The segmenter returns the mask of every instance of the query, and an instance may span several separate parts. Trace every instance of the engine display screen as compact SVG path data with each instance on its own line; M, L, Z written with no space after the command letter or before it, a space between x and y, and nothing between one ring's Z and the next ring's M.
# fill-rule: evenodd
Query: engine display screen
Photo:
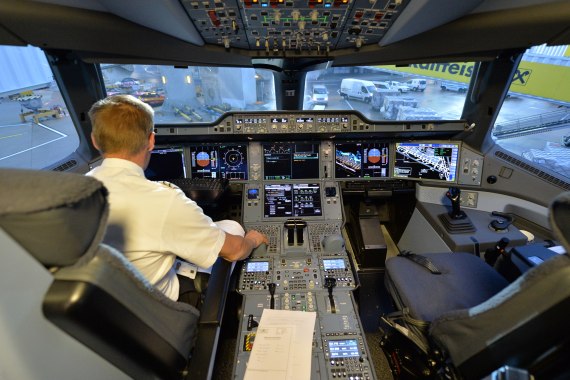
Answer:
M190 147L191 160L190 164L192 177L205 178L221 178L231 180L248 180L247 163L247 149L246 145L234 144L227 145L199 145Z
M389 176L389 143L337 143L335 146L335 178L380 178Z
M296 216L300 217L313 216L322 216L320 189L320 185L315 183L303 184L296 184L264 184L264 215L266 218L277 217L289 217Z
M273 144L263 144L263 167L265 180L302 179L319 178L319 143L275 143Z
M359 357L358 342L356 339L347 339L343 340L328 340L328 346L330 354L330 358L338 358Z
M422 142L396 143L395 148L395 162L393 168L394 177L400 178L433 180L452 183L457 181L457 171L459 155L459 143L446 142L444 143Z

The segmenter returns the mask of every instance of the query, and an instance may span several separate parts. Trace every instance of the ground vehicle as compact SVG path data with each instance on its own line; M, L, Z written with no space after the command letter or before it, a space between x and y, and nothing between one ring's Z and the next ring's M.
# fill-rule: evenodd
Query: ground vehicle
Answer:
M373 82L370 81L351 78L346 78L342 80L339 94L346 99L351 98L355 98L365 102L370 103L375 90L375 86Z
M328 103L328 91L325 85L314 85L312 91L311 101L316 104L322 104L326 106Z
M424 79L411 79L407 81L406 82L407 86L413 91L424 91L428 82Z
M92 103L106 94L108 86L132 75L148 92L164 88L164 102L155 115L157 144L184 151L186 175L190 177L217 173L211 162L225 162L232 181L227 207L210 210L212 216L237 218L249 228L265 228L276 243L236 269L233 281L242 284L244 272L258 281L277 283L275 308L316 306L319 320L311 346L316 378L333 378L342 363L332 367L326 357L327 341L348 333L357 338L357 354L351 360L379 363L380 353L366 347L378 347L378 316L393 311L384 286L384 257L402 252L455 251L457 235L444 233L438 217L450 205L445 195L449 186L461 188L466 214L483 216L476 230L491 233L492 211L511 213L517 220L508 227L531 231L537 243L556 239L548 222L548 202L570 187L563 154L547 161L538 140L562 141L555 134L568 135L567 98L551 96L546 103L529 96L506 108L503 99L513 81L522 83L518 89L530 89L539 71L537 62L521 60L525 49L545 43L568 45L568 5L560 1L486 2L365 2L372 10L359 15L360 2L329 2L330 10L317 3L287 2L216 2L127 1L124 9L110 1L24 1L4 0L0 2L0 41L14 49L28 43L47 52L46 67L50 67L62 93L57 102L66 106L67 116L61 119L20 122L19 103L2 98L1 165L14 166L45 158L35 168L83 174L100 162L100 155L89 143L90 127L86 114ZM126 378L122 370L47 322L40 311L44 292L31 295L28 291L39 279L50 283L51 273L32 259L22 263L11 246L2 245L3 264L0 269L2 318L0 367L5 378ZM453 107L438 109L438 120L389 120L356 97L345 100L336 95L343 79L363 81L388 81L399 68L416 79L429 77L435 83L458 75L472 81L472 93L448 93L430 85L424 92L395 96L392 105L409 97L420 107ZM270 305L271 294L262 287L241 292L233 288L224 312L236 326L222 322L215 371L232 366L220 378L242 378L250 354L247 350L263 308ZM404 178L405 167L418 162L401 154L396 167L397 148L411 143L457 144L446 148L458 154L455 180L447 181L431 170L415 165L411 176ZM265 216L278 201L266 195L280 191L288 202L293 189L315 195L312 200L323 207L302 218L308 225L298 231L305 243L288 246L287 216ZM330 89L327 110L302 109L301 103L317 81ZM334 314L324 284L326 263L332 272L342 270L351 281L338 281L331 297L342 304ZM465 249L482 255L492 241L467 234ZM283 157L287 168L311 168L296 179L287 178L274 163ZM301 278L294 282L295 291L286 291L276 271ZM540 113L525 116L533 119L534 126L521 125L519 114L538 106ZM200 171L191 165L191 155L216 153L215 160L200 159ZM564 66L556 66L558 87L568 88ZM493 120L510 121L500 136L493 136ZM268 271L247 272L247 263L268 264ZM343 249L337 235L332 239L324 237L346 233L352 248ZM390 377L385 365L369 376L376 379ZM335 14L342 13L336 35L330 27ZM517 153L536 149L536 163ZM556 111L559 118L544 120L544 114ZM426 17L428 7L443 18ZM387 27L372 26L378 16ZM185 378L202 378L192 371ZM317 23L308 22L316 10ZM239 310L245 317L235 323ZM306 272L319 278L306 280ZM542 92L557 86L540 86ZM142 358L131 365L144 365ZM524 353L526 344L516 345Z
M401 93L404 93L410 91L410 87L408 86L404 83L396 81L391 81L387 82L389 83L391 87Z
M467 84L456 82L446 81L442 81L440 85L441 90L446 91L452 91L456 92L463 93L467 92L468 86Z

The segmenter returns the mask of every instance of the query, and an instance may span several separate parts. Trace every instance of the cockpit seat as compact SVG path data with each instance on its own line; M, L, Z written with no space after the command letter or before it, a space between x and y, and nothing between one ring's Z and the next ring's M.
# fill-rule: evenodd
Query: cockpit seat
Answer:
M54 324L131 377L139 379L150 378L174 379L182 377L197 336L197 327L200 314L193 306L172 301L154 288L120 252L101 243L105 230L108 211L107 192L101 183L93 178L75 174L39 171L0 169L0 182L10 186L0 186L0 227L53 275L53 281L44 297L42 307L45 317Z
M439 359L442 367L450 363L454 372L467 379L480 379L503 365L545 370L552 363L562 364L554 359L562 349L567 356L570 339L570 325L567 320L570 307L570 257L566 254L558 255L529 270L510 284L491 267L478 257L464 253L423 254L441 274L432 273L427 266L406 257L395 257L387 260L385 282L399 312L383 319L394 327L395 323L409 330L411 341L433 361ZM568 253L570 230L570 193L564 193L551 204L550 220L553 230ZM435 359L434 352L440 357Z

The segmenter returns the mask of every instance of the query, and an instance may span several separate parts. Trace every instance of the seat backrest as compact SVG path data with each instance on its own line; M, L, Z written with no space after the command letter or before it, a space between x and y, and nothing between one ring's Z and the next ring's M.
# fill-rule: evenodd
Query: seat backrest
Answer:
M570 310L570 257L566 254L562 254L546 261L530 270L497 294L481 304L466 310L459 310L447 313L432 322L429 333L449 354L455 366L465 378L479 379L503 365L509 365L528 368L534 365L536 360L554 348L567 347L570 342L570 325L568 321L568 310ZM570 228L570 193L564 193L551 204L550 221L553 229L568 253L568 239Z
M130 376L136 378L180 378L186 366L190 351L194 344L199 314L195 307L172 301L154 288L121 253L101 243L105 230L108 211L107 192L101 183L93 178L75 174L21 170L0 169L0 221L0 227L40 263L54 278L43 300L42 309L48 320Z

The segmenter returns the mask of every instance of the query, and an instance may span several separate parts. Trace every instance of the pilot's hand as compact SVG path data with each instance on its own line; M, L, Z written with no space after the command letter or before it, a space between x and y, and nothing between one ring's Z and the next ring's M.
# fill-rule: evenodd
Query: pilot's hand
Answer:
M245 238L253 242L253 248L256 248L263 243L267 244L269 243L268 239L266 235L255 230L250 230L245 234Z

